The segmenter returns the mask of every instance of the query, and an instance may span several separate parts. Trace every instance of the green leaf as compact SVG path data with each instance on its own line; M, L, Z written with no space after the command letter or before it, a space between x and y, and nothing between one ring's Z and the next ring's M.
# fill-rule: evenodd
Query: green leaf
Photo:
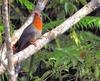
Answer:
M28 1L24 1L24 4L28 10L33 10L33 4L32 3Z
M17 4L19 2L23 8L24 5L28 10L33 10L34 7L32 3L27 0L17 0Z
M4 27L1 23L0 25L0 32L3 32L4 31Z
M17 4L19 2L23 7L23 0L17 0Z
M52 71L48 70L50 71L46 71L42 76L41 79L44 80L51 74L52 74Z
M70 34L72 39L73 39L78 47L80 44L81 43L79 38L76 32L73 30L71 34Z
M99 67L96 63L95 68L95 77L98 81L100 74L100 72Z
M73 4L69 2L66 2L64 6L64 7L66 14L72 14L77 11L77 7Z
M85 0L79 0L79 2L83 5L87 4L87 1Z

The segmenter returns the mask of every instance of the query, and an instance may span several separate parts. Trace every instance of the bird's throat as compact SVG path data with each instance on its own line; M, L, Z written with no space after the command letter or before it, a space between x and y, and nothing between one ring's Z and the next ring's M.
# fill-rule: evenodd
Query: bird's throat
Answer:
M33 24L38 30L42 30L43 24L41 19L37 14L34 18Z

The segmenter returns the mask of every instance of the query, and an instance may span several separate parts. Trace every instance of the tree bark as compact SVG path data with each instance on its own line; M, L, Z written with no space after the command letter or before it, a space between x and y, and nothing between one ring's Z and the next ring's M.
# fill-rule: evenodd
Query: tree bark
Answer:
M9 19L8 8L8 0L3 0L3 11L4 9L3 14L3 22L5 31L4 32L5 36L4 34L4 41L6 45L7 49L6 54L8 61L8 68L7 66L9 77L9 81L16 81L15 71L13 61L13 53L11 44L10 31Z
M79 21L81 20L79 19L81 19L96 9L100 6L100 3L98 1L100 0L93 0L87 4L73 15L73 16L70 17L60 25L54 29L47 33L46 33L39 39L35 42L36 46L32 45L29 46L25 49L14 55L14 57L13 57L15 62L18 61L19 62L23 61L35 53L39 50L45 45L54 39L58 36L62 34L70 28Z
M29 46L25 49L21 51L13 56L13 63L15 63L23 61L35 53L43 47L43 46L51 41L58 36L62 34L70 28L75 24L81 19L96 9L100 6L100 0L91 0L91 2L90 2L77 12L72 16L70 17L60 25L54 29L49 32L45 33L41 38L42 39L38 39L36 42L36 46L32 45ZM15 38L20 37L19 33L20 33L24 32L20 30L20 32L17 32L16 30Z

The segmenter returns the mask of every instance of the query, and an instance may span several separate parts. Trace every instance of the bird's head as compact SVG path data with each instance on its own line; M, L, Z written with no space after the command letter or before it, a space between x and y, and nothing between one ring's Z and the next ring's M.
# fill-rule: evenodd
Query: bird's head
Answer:
M34 11L34 17L33 24L38 30L42 30L43 25L41 13L38 11Z

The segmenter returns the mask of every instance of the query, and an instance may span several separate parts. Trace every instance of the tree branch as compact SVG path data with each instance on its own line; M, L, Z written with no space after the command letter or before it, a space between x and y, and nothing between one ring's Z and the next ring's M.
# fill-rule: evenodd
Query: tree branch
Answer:
M8 68L5 64L5 63L2 62L5 66L7 68L9 76L9 81L16 81L15 70L13 62L12 63L13 60L12 55L13 57L13 52L11 44L10 31L9 19L8 8L8 0L3 0L3 10L4 8L3 15L3 21L5 32L5 36L4 41L6 44L7 50L6 54L8 61Z
M96 0L93 0L90 2L77 12L72 16L69 18L64 22L60 25L54 29L47 33L42 36L40 40L39 38L36 42L36 45L38 46L29 45L31 46L29 46L25 49L18 53L13 56L13 62L16 63L17 61L20 62L31 56L33 54L39 50L46 44L48 43L59 35L60 35L66 31L70 28L71 28L71 26L75 24L81 19L85 16L90 13L94 10L100 6L100 1Z
M99 4L97 0L97 2L94 0L93 0L90 2L81 9L78 11L72 16L67 19L67 20L57 27L49 32L44 34L41 38L42 39L38 39L35 43L36 43L36 46L32 45L29 46L25 49L14 55L14 58L13 56L15 63L16 61L20 62L26 59L35 53L39 50L45 45L51 41L58 36L62 34L70 28L75 24L81 20L79 19L81 19L87 15L100 6L100 2Z
M20 37L26 27L30 24L31 24L31 23L34 18L34 13L33 15L34 11L34 9L31 15L30 15L26 21L21 27L19 30L15 31L11 39L13 41L11 43L13 47L13 44L17 43L16 42ZM41 13L44 9L46 5L49 0L38 0L38 2L36 6L35 11L36 9L40 10ZM2 57L3 59L7 56L5 56L7 49L6 50L6 45L4 45L2 55L5 57ZM0 74L2 74L3 73L5 69L4 69L3 65L0 65ZM0 55L1 53L1 48L0 50ZM5 61L5 60L4 59L4 61ZM7 62L6 63L7 65Z
M0 58L0 63L2 63L2 64L7 71L9 72L9 70L6 63L4 62L5 61Z

